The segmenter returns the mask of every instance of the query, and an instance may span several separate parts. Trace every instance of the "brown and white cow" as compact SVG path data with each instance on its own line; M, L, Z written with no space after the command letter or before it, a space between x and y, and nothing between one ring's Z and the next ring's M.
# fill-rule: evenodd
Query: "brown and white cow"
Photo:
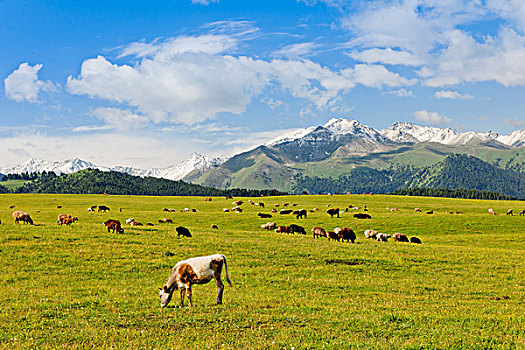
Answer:
M161 302L161 307L166 307L170 301L175 290L179 289L181 296L180 307L183 307L185 293L188 297L189 307L192 307L192 293L191 286L194 284L204 284L210 282L213 278L216 281L217 289L216 305L222 304L224 285L221 279L221 275L223 264L225 269L227 282L232 286L232 282L229 277L226 258L223 254L216 254L215 255L196 257L178 262L172 270L169 278L165 285L160 290L159 294Z

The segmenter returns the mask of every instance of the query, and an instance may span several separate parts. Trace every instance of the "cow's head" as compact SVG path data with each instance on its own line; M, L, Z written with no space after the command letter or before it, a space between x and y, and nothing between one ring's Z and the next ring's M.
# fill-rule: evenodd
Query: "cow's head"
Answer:
M162 287L164 288L160 288L159 295L161 302L161 307L166 307L169 303L171 300L172 296L172 292L169 292L167 286Z

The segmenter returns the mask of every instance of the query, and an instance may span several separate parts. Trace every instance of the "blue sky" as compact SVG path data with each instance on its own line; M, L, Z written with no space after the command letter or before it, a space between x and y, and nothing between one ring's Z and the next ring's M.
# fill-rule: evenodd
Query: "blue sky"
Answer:
M33 157L56 161L76 157L102 165L123 165L143 168L168 166L196 152L209 156L228 156L265 142L290 129L323 124L334 116L355 119L380 130L397 121L483 132L490 130L505 134L525 126L525 2L516 0L463 1L459 0L353 1L332 0L276 1L182 0L160 1L46 1L0 0L0 128L0 165L16 164Z

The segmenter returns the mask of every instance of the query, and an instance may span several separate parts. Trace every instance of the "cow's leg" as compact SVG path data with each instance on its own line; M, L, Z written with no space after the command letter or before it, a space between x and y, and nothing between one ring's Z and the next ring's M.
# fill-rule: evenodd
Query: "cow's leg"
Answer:
M186 292L188 299L190 309L192 306L192 293L191 286L189 283L186 287Z
M214 275L215 281L216 279L217 290L217 294L216 301L215 305L219 305L222 304L222 300L224 288L224 285L220 277L220 274L215 273Z
M181 288L180 293L181 297L180 306L181 309L183 307L184 301L185 292L184 288Z

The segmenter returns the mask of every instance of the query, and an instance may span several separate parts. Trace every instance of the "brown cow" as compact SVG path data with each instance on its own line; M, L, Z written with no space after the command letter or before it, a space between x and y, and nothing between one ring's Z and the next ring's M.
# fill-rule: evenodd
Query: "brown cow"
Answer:
M305 235L306 235L306 231L305 231L304 227L294 224L292 224L289 226L292 231L292 233L299 233Z
M303 209L299 209L301 210L297 210L293 212L293 215L295 215L297 219L302 218L307 218L307 210Z
M73 222L78 220L78 218L76 217L72 217L71 215L65 214L59 214L57 218L57 224L61 225L64 224L69 225Z
M105 220L104 224L107 228L109 233L111 229L114 234L116 230L117 233L124 233L124 230L122 229L120 221L112 219L110 219L106 221Z
M353 244L356 239L356 236L354 231L347 227L340 228L338 227L334 229L334 231L338 236L339 240L340 238L343 243L346 239L347 242L351 241Z
M168 218L162 218L164 219L159 219L158 222L161 223L173 223L172 219Z
M406 235L399 233L394 233L392 236L395 242L407 242L408 244L409 240L408 237Z
M290 227L286 226L278 226L274 231L277 233L293 233L292 229Z
M19 221L21 221L25 223L28 223L32 225L34 224L33 221L28 213L21 211L16 211L12 213L15 223L19 223Z

